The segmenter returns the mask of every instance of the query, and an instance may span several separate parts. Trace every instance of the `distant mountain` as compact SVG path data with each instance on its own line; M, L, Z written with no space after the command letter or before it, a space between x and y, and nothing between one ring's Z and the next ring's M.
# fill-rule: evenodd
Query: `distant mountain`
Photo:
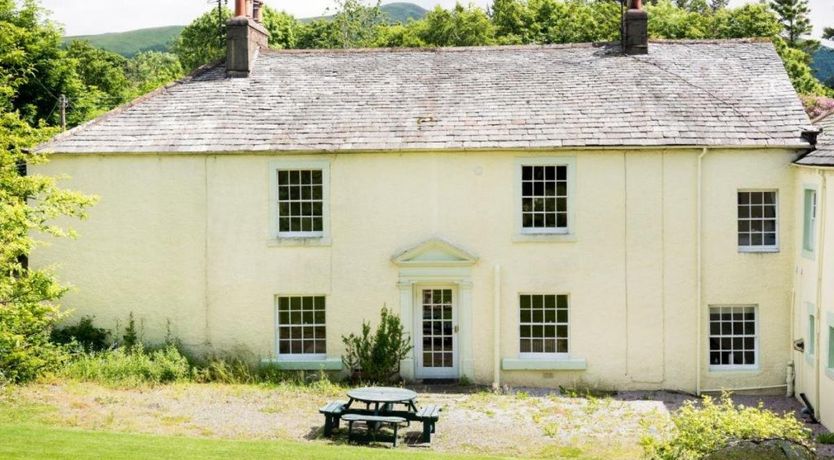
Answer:
M411 19L416 20L422 19L429 11L416 4L405 2L396 2L385 4L380 6L381 11L385 14L388 20L393 23L399 22L404 23ZM303 22L308 22L320 19L328 19L332 18L332 14L331 16L324 16L300 19Z
M184 26L169 26L114 33L108 33L96 35L72 36L63 38L65 43L74 40L82 40L89 41L93 46L118 53L126 57L131 57L143 51L169 51L172 44L184 28ZM415 4L404 2L396 2L382 5L381 9L391 23L403 22L404 23L411 19L416 20L422 19L429 11ZM308 22L318 19L328 19L333 16L323 16L321 17L300 19L304 22Z
M819 49L812 55L812 70L815 76L821 81L828 86L834 88L834 41L822 40Z
M168 51L171 45L185 27L183 26L168 26L113 33L108 33L95 35L73 36L63 38L65 43L75 40L82 40L90 42L93 46L121 54L126 57L131 57L143 51Z

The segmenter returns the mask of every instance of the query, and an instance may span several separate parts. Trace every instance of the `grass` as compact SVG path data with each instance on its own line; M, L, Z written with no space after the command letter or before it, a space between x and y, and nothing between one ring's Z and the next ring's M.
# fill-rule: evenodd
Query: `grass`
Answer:
M103 458L136 459L156 458L161 459L251 459L272 458L357 460L362 459L427 459L431 458L452 459L470 459L486 457L455 455L446 455L402 449L371 448L352 446L332 446L323 444L286 441L240 441L86 431L31 424L16 425L0 424L0 459L99 459Z

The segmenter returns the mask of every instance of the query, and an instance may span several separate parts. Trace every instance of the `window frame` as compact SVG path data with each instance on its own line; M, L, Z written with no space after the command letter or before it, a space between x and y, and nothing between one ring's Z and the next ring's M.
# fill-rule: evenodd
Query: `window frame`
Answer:
M269 240L274 243L305 244L330 244L330 203L331 199L330 186L330 160L275 160L269 162L268 170L269 178L269 216L268 220L269 230ZM285 170L320 170L322 174L322 231L282 232L279 227L278 172Z
M761 348L760 337L761 339L760 322L760 307L756 304L716 304L708 306L706 331L707 335L707 351L706 349L707 362L710 372L737 371L756 371L761 369L761 357L760 352ZM754 364L711 364L710 354L713 351L710 345L710 341L713 337L711 330L711 321L710 317L713 309L720 309L723 308L752 308L754 315L754 326L755 330L754 337ZM717 338L736 338L735 334L728 336L721 334ZM742 334L739 338L746 338L747 334Z
M327 359L327 339L325 336L325 353L280 353L280 349L281 335L280 336L281 325L279 315L279 303L281 298L291 298L298 297L303 298L307 297L314 298L320 297L324 299L324 308L325 320L323 324L313 323L310 327L325 327L325 333L327 336L327 320L328 316L327 314L328 296L324 294L313 294L303 293L299 294L289 293L283 293L274 295L274 320L273 324L274 334L274 350L277 361L318 361Z
M570 358L572 333L571 328L571 320L572 316L571 309L571 294L564 292L520 292L517 294L518 322L517 331L519 331L517 338L518 352L519 359L539 360L544 359L566 359ZM522 322L521 317L521 300L522 296L552 296L556 297L556 302L557 322L553 323L554 328L562 324L558 322L558 296L565 296L567 299L568 320L566 324L567 328L567 351L563 352L521 352L521 343L522 337L519 330L523 324L528 324L533 325L533 321L527 322ZM543 326L547 323L542 322L543 323L537 323ZM559 340L557 334L554 340ZM558 341L556 348L558 351Z
M736 242L739 253L776 253L780 251L780 203L779 190L775 188L771 189L765 188L743 188L736 191ZM752 245L743 246L738 243L738 236L740 232L739 226L742 220L738 215L738 209L742 205L738 203L738 195L742 193L767 193L771 192L775 194L774 209L775 231L775 241L774 245L760 245L756 246ZM749 217L744 219L750 222L755 218ZM759 219L763 221L768 218L763 217Z
M543 156L541 157L519 157L515 159L514 172L514 222L515 241L527 241L557 240L573 241L576 232L575 209L576 158L572 156ZM566 167L567 191L566 209L567 213L567 226L563 228L527 228L523 226L523 208L522 204L523 194L522 186L523 170L524 166L543 166Z
M816 187L806 185L803 189L802 199L803 199L802 207L803 211L802 244L802 252L805 257L813 257L815 253L817 244L817 216L819 201L818 191ZM809 193L813 198L811 202L808 201Z

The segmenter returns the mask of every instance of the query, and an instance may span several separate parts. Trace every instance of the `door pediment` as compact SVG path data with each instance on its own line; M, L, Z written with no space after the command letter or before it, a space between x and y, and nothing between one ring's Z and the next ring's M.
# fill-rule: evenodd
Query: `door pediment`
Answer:
M465 250L459 247L439 238L434 238L421 243L394 256L391 260L397 265L403 267L428 267L469 266L475 264L478 258Z

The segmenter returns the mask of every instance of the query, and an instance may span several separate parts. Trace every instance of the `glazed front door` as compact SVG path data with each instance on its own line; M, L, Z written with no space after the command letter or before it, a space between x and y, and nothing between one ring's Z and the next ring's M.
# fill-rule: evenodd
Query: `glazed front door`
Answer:
M417 323L415 329L418 333L415 342L415 350L417 357L417 378L458 378L457 333L456 290L450 287L419 287L416 294L418 298Z

